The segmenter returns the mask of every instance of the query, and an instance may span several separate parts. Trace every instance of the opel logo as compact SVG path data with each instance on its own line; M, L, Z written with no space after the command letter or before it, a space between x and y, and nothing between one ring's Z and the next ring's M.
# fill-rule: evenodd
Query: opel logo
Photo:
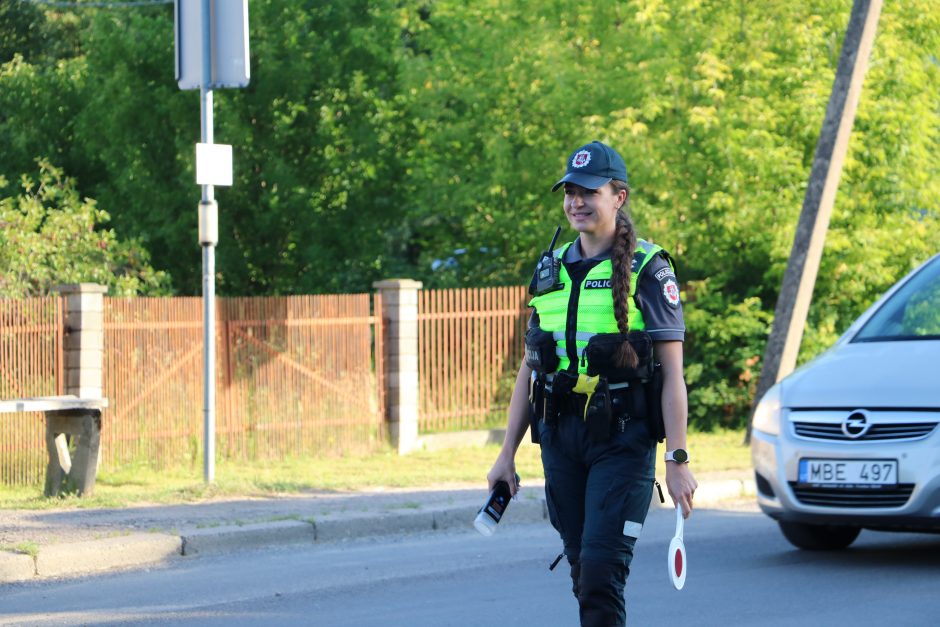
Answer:
M857 439L865 435L871 426L867 413L863 410L855 410L848 415L842 423L842 431L849 439Z

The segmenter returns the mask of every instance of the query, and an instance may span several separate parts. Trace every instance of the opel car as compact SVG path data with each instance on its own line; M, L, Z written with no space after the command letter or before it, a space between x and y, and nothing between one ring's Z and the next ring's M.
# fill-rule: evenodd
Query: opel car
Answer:
M940 377L940 255L935 255L892 287L854 323L832 348L771 387L758 404L752 423L751 449L759 508L777 522L787 541L802 549L829 550L847 548L863 530L940 532Z

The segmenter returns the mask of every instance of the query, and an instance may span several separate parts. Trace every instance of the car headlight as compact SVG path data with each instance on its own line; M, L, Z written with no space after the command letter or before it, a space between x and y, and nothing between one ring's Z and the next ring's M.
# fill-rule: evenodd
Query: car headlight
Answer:
M752 428L771 435L779 435L780 431L781 401L781 388L780 384L776 384L767 391L758 404L753 417Z

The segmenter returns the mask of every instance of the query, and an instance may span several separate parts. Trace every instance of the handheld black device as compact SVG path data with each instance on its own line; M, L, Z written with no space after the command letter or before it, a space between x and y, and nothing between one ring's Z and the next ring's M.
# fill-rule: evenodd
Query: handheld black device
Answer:
M500 521L512 497L508 483L504 481L497 481L486 502L479 511L474 522L475 527L483 536L490 536L496 531L496 526ZM521 481L517 472L515 476L517 484Z
M557 227L547 251L543 251L536 268L534 285L535 283L534 295L540 295L558 290L563 289L563 284L559 281L561 260L553 255L553 250L562 227Z

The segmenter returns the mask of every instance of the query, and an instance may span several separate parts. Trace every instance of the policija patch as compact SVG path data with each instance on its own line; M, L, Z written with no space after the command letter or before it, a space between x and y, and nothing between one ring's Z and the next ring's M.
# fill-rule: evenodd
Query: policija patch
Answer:
M612 287L611 279L592 279L585 281L584 286L585 289L611 289Z
M664 300L672 308L677 309L680 304L680 296L679 289L675 274L671 267L667 266L658 270L654 276L660 283Z
M674 278L670 277L661 282L663 297L667 304L672 308L677 309L680 303L680 299L679 288Z

